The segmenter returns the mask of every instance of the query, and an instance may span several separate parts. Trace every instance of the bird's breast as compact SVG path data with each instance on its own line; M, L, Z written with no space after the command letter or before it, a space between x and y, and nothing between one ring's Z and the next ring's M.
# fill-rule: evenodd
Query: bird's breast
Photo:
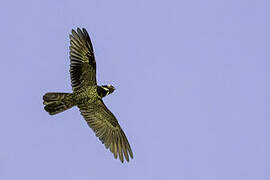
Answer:
M98 97L97 90L97 86L88 86L90 87L83 88L75 92L74 91L75 96L75 98L74 96L76 102L78 103L76 104L83 103L88 103L86 102L90 103L94 102Z

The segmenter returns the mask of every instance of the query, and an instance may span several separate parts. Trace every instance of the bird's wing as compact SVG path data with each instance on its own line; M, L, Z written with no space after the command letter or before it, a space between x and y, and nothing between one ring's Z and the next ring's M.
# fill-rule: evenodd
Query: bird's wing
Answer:
M82 115L87 122L90 127L92 128L96 135L105 146L110 149L116 159L118 155L122 163L124 161L123 157L123 153L124 155L126 160L129 161L129 155L132 159L133 158L133 154L130 146L126 136L119 124L117 120L110 110L107 108L101 99L98 99L97 101L93 103L83 104L79 104L78 106Z
M70 35L70 52L69 50L70 58L70 71L72 87L73 91L76 90L80 89L81 87L85 87L89 86L96 85L96 63L94 55L94 53L91 41L89 36L87 32L83 27L83 29L77 28L77 33L76 31L72 29L72 33Z

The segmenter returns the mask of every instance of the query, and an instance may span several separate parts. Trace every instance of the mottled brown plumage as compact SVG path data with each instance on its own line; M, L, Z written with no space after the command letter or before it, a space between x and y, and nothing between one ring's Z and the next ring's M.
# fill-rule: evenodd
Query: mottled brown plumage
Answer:
M115 117L112 113L105 105L102 98L110 94L115 90L113 86L109 85L98 86L96 80L96 63L92 44L89 36L86 30L77 28L77 33L74 29L70 35L70 74L73 93L46 93L43 97L45 107L43 108L51 115L53 115L64 111L76 105L79 107L81 113L88 124L92 128L96 135L105 146L107 148L113 153L115 158L119 157L122 163L125 158L129 162L129 157L133 158L133 154L126 136Z

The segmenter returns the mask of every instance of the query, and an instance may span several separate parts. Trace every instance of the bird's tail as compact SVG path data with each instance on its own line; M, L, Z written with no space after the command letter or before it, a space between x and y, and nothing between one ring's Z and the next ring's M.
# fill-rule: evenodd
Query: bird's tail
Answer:
M74 106L75 104L72 97L72 93L60 93L48 92L50 93L46 93L43 97L44 102L42 103L46 106L44 108L50 115L54 115L56 114L64 111Z

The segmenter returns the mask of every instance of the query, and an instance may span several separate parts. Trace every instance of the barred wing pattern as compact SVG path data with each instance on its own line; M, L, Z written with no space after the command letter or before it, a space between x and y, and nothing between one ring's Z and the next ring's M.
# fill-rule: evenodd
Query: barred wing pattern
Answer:
M96 135L105 146L108 150L108 147L113 154L116 159L118 155L122 163L124 161L123 154L124 154L126 160L129 161L129 155L132 159L133 158L133 154L130 146L125 134L118 123L117 119L115 117L111 112L105 105L101 99L99 99L95 102L90 104L91 103L85 104L79 104L78 106L80 110L81 113L87 122L90 127L92 128Z
M93 50L92 44L89 36L87 32L83 27L83 29L77 28L77 33L76 31L72 29L72 34L70 34L70 67L70 71L72 87L73 91L75 91L81 88L81 87L85 87L89 86L96 85L96 63Z

